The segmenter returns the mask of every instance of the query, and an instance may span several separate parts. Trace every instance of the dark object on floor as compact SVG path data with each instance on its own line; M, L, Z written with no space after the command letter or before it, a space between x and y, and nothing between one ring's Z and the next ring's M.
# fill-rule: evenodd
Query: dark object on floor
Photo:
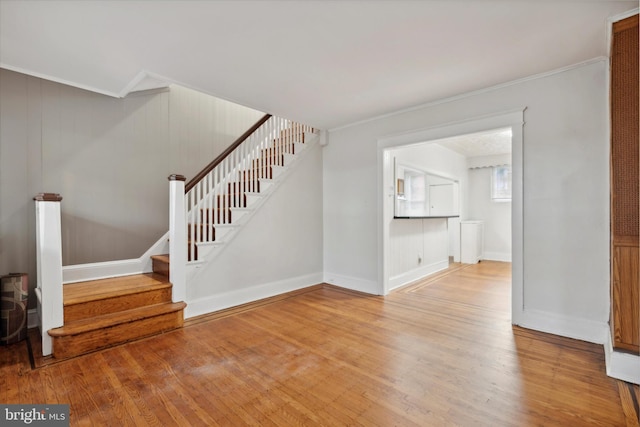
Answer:
M27 274L21 273L11 273L11 274L0 277L0 344L6 345L18 342L27 338L27 314L28 292L28 278Z

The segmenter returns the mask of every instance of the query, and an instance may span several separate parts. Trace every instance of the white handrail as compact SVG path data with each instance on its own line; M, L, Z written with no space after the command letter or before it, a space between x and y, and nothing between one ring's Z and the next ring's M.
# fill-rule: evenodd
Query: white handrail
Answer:
M39 324L42 340L42 351L43 357L52 354L52 340L47 332L51 329L63 326L64 315L63 300L61 223L60 204L62 197L58 194L42 193L34 198L36 210L36 247L37 269L37 286L36 290Z

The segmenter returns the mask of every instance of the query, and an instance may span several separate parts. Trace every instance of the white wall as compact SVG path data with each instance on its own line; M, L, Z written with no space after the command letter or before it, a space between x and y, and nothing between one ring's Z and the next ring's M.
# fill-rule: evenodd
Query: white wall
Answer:
M454 235L453 230L449 230L447 219L390 219L389 230L390 259L389 263L390 287L392 289L410 282L447 267L451 248L449 235ZM389 154L397 160L398 164L412 167L433 174L452 179L459 182L461 195L466 191L467 183L467 170L464 156L438 145L426 143L389 150ZM390 187L394 187L393 174L389 173L392 181L384 184ZM461 209L465 209L465 203L461 200Z
M511 262L512 235L511 230L511 201L494 202L491 198L491 175L493 170L489 167L474 169L468 171L469 181L468 191L465 195L467 200L468 212L468 220L483 220L484 248L484 259Z
M390 269L389 273L390 290L410 283L428 275L446 268L448 264L448 238L447 219L439 218L413 218L409 219L395 219L390 222Z
M166 91L144 92L117 99L5 70L0 68L0 274L17 271L29 273L31 285L35 284L35 221L33 196L41 192L60 192L63 227L63 264L68 265L139 257L168 230L168 175L177 173L192 177L261 117L263 113L179 87Z
M577 323L586 331L592 326L605 330L609 310L608 199L607 61L603 59L557 73L529 79L340 129L330 132L324 155L324 276L347 287L378 293L381 289L378 249L380 243L376 205L379 192L377 142L380 138L472 119L526 107L523 140L523 196L524 310L548 320L545 330L565 335Z
M291 173L249 220L216 258L201 267L187 289L187 315L192 316L217 310L317 284L322 282L322 235L322 147L317 144L303 153L299 163L293 165Z

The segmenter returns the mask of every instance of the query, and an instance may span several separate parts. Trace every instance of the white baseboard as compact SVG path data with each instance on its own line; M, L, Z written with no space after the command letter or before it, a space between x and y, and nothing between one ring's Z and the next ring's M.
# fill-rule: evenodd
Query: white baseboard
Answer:
M498 252L490 252L484 251L483 254L482 259L484 260L488 260L506 262L512 262L512 256L511 252L504 253Z
M382 295L381 287L377 281L373 281L337 274L325 272L324 275L324 282L333 285L365 293L376 295Z
M614 350L610 330L608 327L607 341L604 344L604 348L606 367L606 372L608 376L624 381L640 385L640 356Z
M102 279L107 278L124 276L136 274L140 274L144 271L142 262L138 259L125 260L67 266L63 266L63 284Z
M525 310L521 315L518 325L526 328L603 345L604 347L606 370L607 375L614 378L640 385L640 356L614 350L609 327L606 322L599 322L583 319L572 318L534 310Z
M606 322L599 322L591 320L565 316L552 313L535 310L524 310L518 317L516 324L525 328L589 342L599 344L604 344L606 339L606 335L609 328Z
M63 266L63 284L64 284L115 277L146 273L152 271L152 261L150 257L154 255L169 253L168 242L168 233L166 233L148 250L140 258L87 264Z
M185 309L185 318L189 318L256 301L318 284L322 283L322 273L315 273L289 279L221 293L194 300L187 299L187 306Z
M434 273L448 268L449 264L448 259L425 266L394 276L389 279L389 290L392 290L408 284Z

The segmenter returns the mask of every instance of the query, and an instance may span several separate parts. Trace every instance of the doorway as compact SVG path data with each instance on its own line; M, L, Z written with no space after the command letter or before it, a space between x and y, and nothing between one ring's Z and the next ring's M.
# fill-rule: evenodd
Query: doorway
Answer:
M378 150L379 225L378 229L379 249L379 282L381 286L380 293L385 296L391 289L391 264L391 245L390 232L394 215L394 198L393 163L392 152L402 147L408 147L432 141L455 137L461 135L475 134L497 129L510 130L512 151L511 155L512 173L511 230L512 294L512 323L518 323L522 315L524 305L523 300L523 208L522 196L523 166L523 139L524 109L497 115L445 125L444 126L415 131L378 139ZM462 206L460 211L466 216L466 207Z

